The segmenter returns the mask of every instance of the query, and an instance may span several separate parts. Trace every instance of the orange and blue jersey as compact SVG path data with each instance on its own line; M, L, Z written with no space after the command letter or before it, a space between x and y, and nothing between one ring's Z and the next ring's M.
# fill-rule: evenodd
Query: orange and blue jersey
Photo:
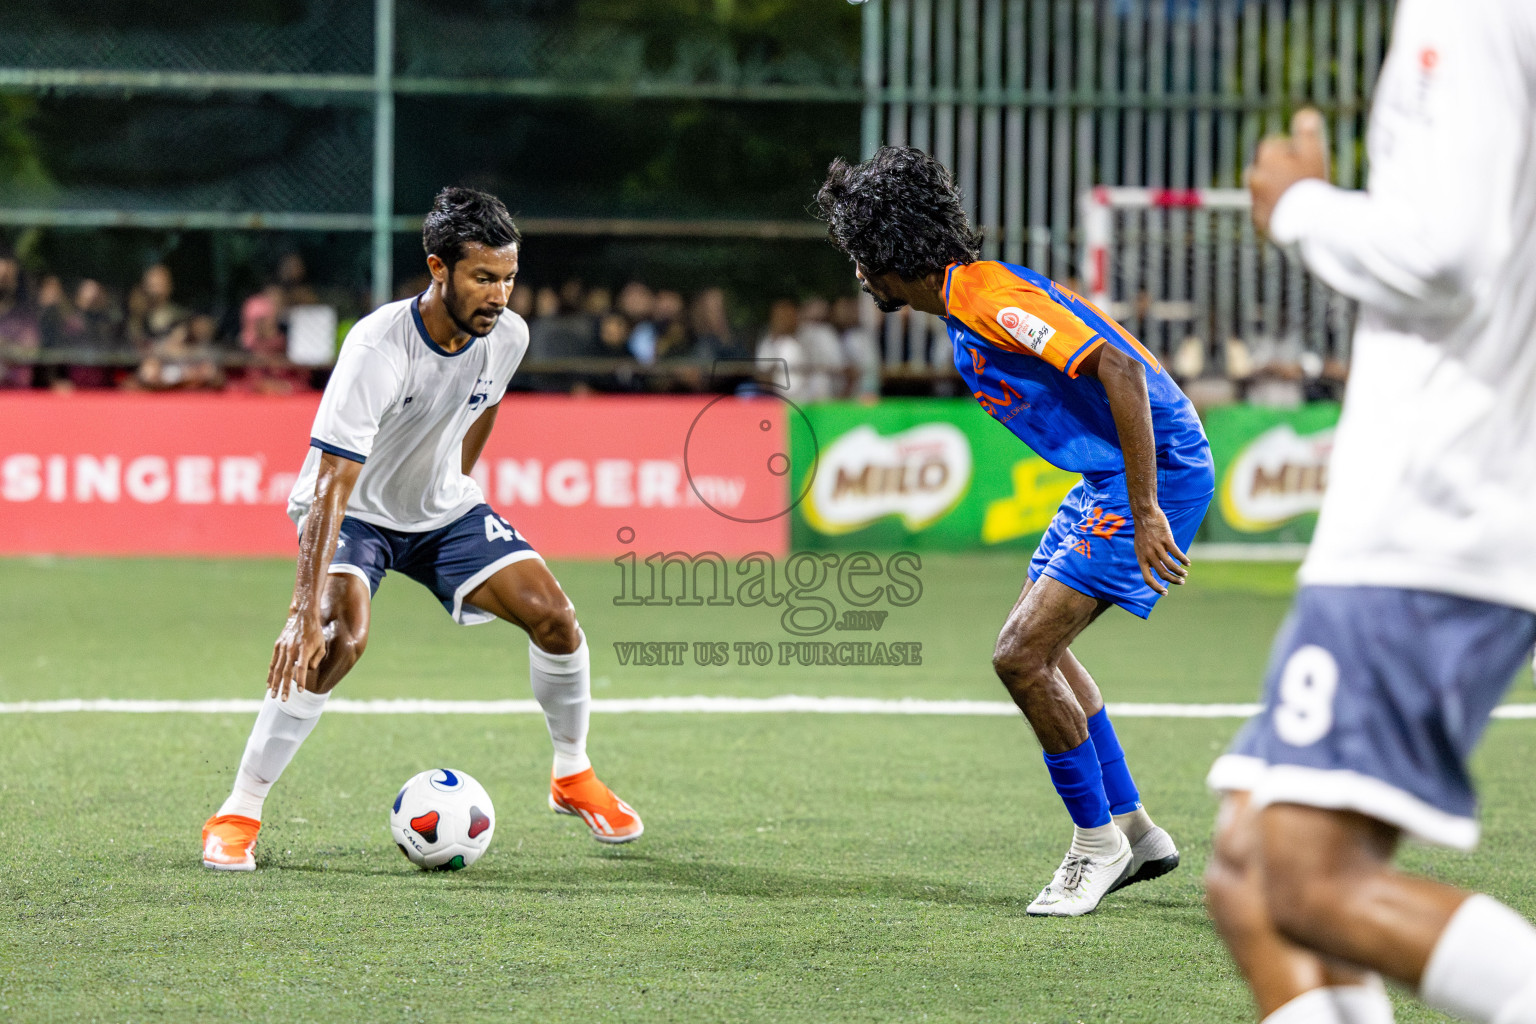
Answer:
M1022 266L991 261L951 265L944 275L945 316L957 369L982 407L1051 465L1082 475L1092 488L1124 487L1125 462L1106 393L1099 380L1078 373L1086 358L1106 343L1144 364L1155 443L1160 506L1187 504L1208 499L1214 487L1209 445L1192 404L1154 356L1116 322L1079 295Z

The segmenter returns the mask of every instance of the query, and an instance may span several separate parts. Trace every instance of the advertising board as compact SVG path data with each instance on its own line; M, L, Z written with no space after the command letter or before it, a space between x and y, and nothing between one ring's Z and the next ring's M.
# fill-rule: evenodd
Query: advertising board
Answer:
M279 398L238 395L54 394L12 392L0 397L0 554L79 554L292 555L296 530L285 514L286 499L305 455L318 395ZM554 557L610 557L627 551L714 550L726 555L759 551L780 554L786 548L786 404L774 398L662 397L564 397L513 393L503 401L494 433L474 472L490 502L545 554Z

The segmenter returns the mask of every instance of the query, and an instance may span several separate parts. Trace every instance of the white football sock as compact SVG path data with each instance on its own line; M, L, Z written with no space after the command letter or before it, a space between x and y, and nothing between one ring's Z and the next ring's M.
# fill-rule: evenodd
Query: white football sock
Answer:
M1134 844L1156 825L1142 807L1138 806L1134 811L1112 816L1113 823L1125 833L1128 840Z
M1536 928L1514 911L1486 895L1474 894L1457 909L1434 947L1423 974L1420 995L1430 1006L1480 1024L1525 1024L1536 1021L1536 986L1532 986L1532 973L1536 966Z
M1493 1024L1531 1024L1536 1021L1536 979L1526 986L1505 1002Z
M219 809L218 815L235 814L260 820L265 798L304 740L313 730L329 696L299 689L291 692L286 702L269 695L264 699L241 760L231 795Z
M1087 828L1074 826L1074 836L1069 852L1073 854L1091 856L1102 859L1112 857L1120 850L1122 834L1117 826L1112 822L1102 826Z
M530 642L529 652L531 684L535 697L543 710L554 749L553 776L560 779L583 771L592 766L586 752L591 703L589 649L583 634L579 648L570 654L549 654Z
M1347 1024L1393 1024L1394 1018L1392 1003L1379 975L1372 974L1362 984L1356 985L1331 987L1324 990L1331 993L1342 1020Z
M1351 1020L1341 1013L1334 997L1335 988L1317 988L1309 991L1287 1002L1264 1019L1260 1024L1352 1024Z

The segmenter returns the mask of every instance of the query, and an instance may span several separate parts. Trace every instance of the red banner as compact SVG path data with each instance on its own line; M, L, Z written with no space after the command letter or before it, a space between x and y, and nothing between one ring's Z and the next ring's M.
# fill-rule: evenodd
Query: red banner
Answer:
M318 396L271 398L240 395L49 394L0 392L0 554L113 554L288 555L295 552L295 529L285 514L286 499L304 457ZM489 502L550 557L608 557L628 551L715 551L728 556L761 549L778 555L787 548L788 444L784 403L772 397L565 397L511 394L501 406L495 431L475 471Z

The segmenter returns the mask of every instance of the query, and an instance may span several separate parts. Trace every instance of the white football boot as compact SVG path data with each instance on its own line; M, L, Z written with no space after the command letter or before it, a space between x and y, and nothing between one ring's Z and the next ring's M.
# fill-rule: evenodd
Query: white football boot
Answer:
M1132 861L1130 873L1110 891L1114 891L1136 883L1157 878L1170 872L1179 866L1180 860L1179 852L1170 835L1162 828L1155 825L1131 845Z
M1120 846L1112 856L1091 856L1068 852L1051 881L1027 908L1027 913L1032 916L1074 917L1087 914L1095 910L1103 898L1131 875L1133 856L1130 841L1116 828Z

